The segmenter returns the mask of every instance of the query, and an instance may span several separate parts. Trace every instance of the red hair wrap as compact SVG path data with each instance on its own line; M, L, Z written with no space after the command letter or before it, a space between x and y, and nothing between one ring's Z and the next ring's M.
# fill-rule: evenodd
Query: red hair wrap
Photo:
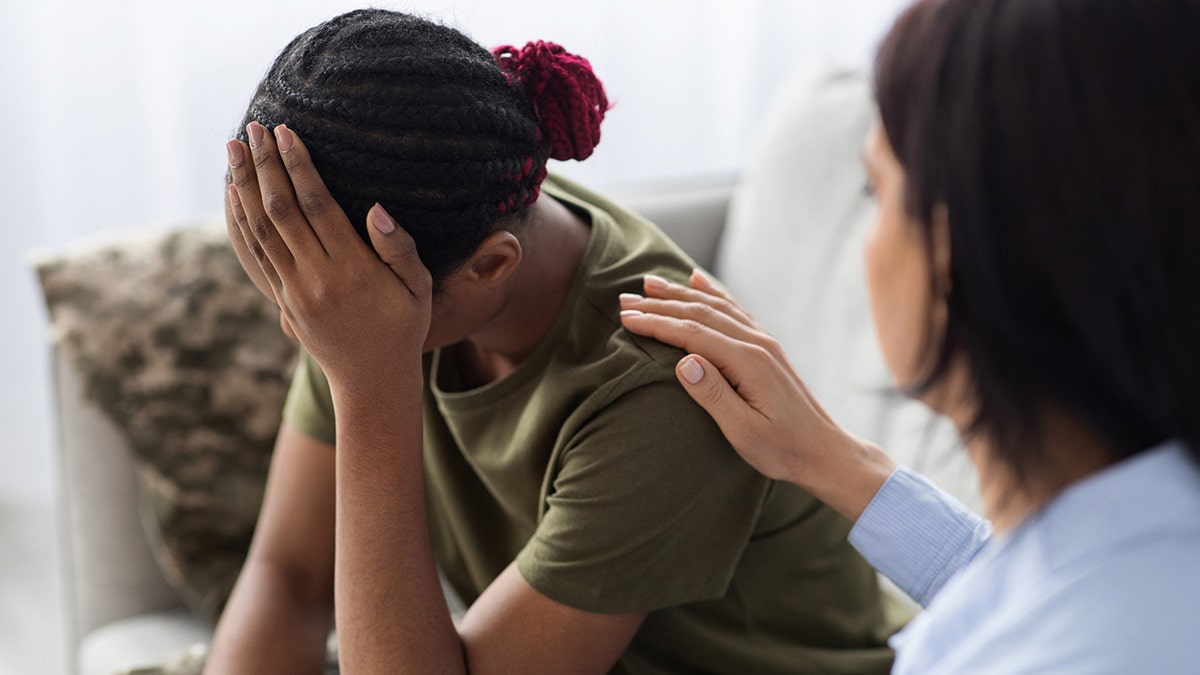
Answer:
M550 157L557 160L582 160L590 156L600 139L600 125L609 107L603 87L585 58L568 52L561 45L537 40L519 49L507 44L492 50L502 70L525 90L531 99L542 131L549 143Z

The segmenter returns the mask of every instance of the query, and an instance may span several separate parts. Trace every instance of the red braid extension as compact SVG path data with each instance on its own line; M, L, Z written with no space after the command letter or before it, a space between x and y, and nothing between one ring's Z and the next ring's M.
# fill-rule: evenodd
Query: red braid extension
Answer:
M518 82L531 98L542 130L549 140L551 157L558 160L582 160L591 155L600 138L600 125L609 107L603 87L585 58L571 53L555 43L538 41L528 43L520 50L508 44L493 49L497 62L510 78Z

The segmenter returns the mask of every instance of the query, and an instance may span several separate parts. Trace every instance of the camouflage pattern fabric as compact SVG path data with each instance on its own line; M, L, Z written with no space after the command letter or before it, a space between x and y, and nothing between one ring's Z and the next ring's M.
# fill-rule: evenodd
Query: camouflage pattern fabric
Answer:
M261 502L268 463L296 353L295 345L279 330L277 309L255 289L241 268L221 226L150 233L43 261L36 267L49 309L54 339L81 374L87 396L122 430L135 456L144 528L165 578L194 612L216 621L244 559Z

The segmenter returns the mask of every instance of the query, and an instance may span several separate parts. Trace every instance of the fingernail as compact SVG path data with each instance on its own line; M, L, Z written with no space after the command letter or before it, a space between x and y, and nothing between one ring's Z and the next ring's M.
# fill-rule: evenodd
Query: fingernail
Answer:
M374 227L384 234L388 234L394 231L396 226L395 222L381 205L376 203L369 213L369 219Z
M278 147L281 153L287 153L293 146L293 135L285 125L277 125L274 130L274 135L277 141Z
M240 197L238 193L235 185L229 184L227 187L230 203L235 206L240 204Z
M687 358L679 365L679 371L683 378L690 384L697 384L703 379L704 375L703 367L693 358Z
M619 295L619 300L623 303L636 303L643 300L643 296L635 294L629 293L623 293Z
M255 121L253 121L248 124L246 128L249 140L249 145L252 150L257 148L261 142L263 137L263 127Z
M636 310L624 310L620 312L621 319L638 317L643 315L643 312Z
M646 275L644 278L645 287L659 290L667 288L670 284L666 279L655 275Z
M241 143L235 139L227 142L227 151L229 164L232 168L236 168L242 165L244 161L244 154Z

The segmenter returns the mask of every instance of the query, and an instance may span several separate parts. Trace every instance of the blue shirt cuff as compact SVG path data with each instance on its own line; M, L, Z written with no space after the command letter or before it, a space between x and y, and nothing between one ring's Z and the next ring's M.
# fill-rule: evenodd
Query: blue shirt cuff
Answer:
M970 561L991 536L990 524L954 498L906 467L898 467L876 494L852 529L848 540L870 564L924 608L948 580Z

